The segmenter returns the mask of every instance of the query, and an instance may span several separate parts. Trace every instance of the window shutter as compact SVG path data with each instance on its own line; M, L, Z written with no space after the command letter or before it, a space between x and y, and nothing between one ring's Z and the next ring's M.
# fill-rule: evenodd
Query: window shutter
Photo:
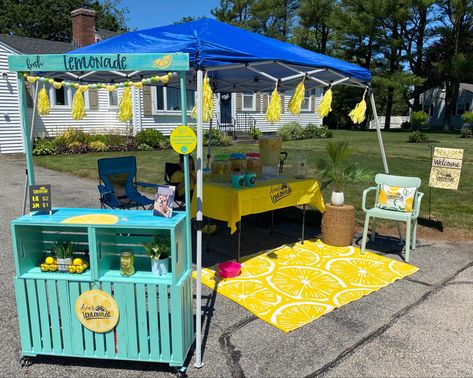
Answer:
M256 112L261 112L261 98L262 94L260 93L256 93L255 98L255 108Z
M242 111L242 94L240 93L236 93L235 96L236 103L235 105L237 113Z
M283 92L279 92L279 94L281 101L281 105L282 113L284 113L286 109L284 108L286 108L285 103L285 93Z
M261 95L263 96L262 106L262 112L266 113L268 107L269 95L265 93Z
M98 90L95 88L91 88L88 90L89 102L89 109L92 110L98 110L99 106L98 95Z
M152 106L151 91L151 87L149 86L143 86L142 90L143 94L143 114L146 115L152 115Z
M34 91L33 87L29 82L25 81L26 93L26 97L27 107L32 108L33 108L33 99Z

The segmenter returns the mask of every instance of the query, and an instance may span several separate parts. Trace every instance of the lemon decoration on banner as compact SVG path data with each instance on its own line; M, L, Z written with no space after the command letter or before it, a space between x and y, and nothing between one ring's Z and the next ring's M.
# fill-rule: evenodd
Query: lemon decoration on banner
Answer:
M164 69L168 67L171 64L172 60L172 56L170 55L165 55L165 56L159 59L157 59L153 61L153 65L157 68Z
M119 318L119 310L116 302L110 294L100 290L88 290L81 294L76 301L75 306L75 312L77 317L83 326L94 332L103 333L110 331L116 326Z
M107 214L87 214L85 215L76 216L65 219L61 223L74 224L116 224L119 220L118 216Z
M182 154L188 154L192 152L196 148L197 140L195 132L189 126L182 125L175 128L172 132L170 136L170 142L172 147L177 153Z

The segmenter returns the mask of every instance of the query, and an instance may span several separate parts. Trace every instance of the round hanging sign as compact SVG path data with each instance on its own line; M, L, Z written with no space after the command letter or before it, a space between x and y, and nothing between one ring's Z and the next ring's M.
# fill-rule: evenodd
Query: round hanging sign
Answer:
M119 312L117 304L113 297L104 291L96 290L88 290L80 295L77 300L75 306L76 315L83 326L94 332L101 333L107 332L113 329L117 324L119 317Z
M177 152L181 154L188 154L192 152L196 148L197 140L195 132L191 128L187 126L182 125L175 128L172 132L170 136L170 142L173 149Z

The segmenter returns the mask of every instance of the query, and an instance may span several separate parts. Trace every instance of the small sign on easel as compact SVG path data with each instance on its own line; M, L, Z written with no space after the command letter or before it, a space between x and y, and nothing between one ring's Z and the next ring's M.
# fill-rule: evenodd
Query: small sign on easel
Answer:
M52 214L51 197L51 185L30 185L29 187L30 213L34 211L41 212L49 212L50 216Z

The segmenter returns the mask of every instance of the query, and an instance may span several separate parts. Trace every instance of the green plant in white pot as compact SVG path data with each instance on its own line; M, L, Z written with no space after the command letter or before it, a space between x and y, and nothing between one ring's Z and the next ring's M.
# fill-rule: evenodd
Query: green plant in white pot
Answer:
M342 140L336 140L338 141L328 142L326 146L326 151L329 157L316 160L316 164L319 170L319 174L321 178L322 186L322 190L331 185L332 189L331 202L333 206L343 206L344 202L344 191L347 184L352 183L367 182L371 181L373 176L371 171L360 167L351 160L352 151L349 147L348 141Z
M72 264L73 250L73 246L72 242L68 241L58 242L52 245L52 249L57 258L58 270L61 271L66 272L69 270L69 266Z
M157 238L152 242L143 244L144 249L146 254L151 260L151 269L153 274L158 275L164 275L168 273L170 269L170 254L171 250L170 239L169 237L160 237L162 238Z

